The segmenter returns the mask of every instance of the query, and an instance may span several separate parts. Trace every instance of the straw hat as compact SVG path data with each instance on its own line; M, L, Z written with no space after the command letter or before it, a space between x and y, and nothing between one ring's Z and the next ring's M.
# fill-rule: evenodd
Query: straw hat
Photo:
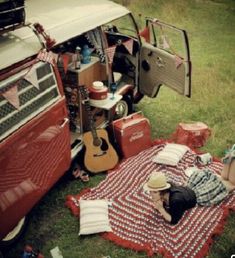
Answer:
M172 186L168 183L167 182L165 174L161 172L153 172L150 176L150 177L146 184L143 186L144 190L151 191L160 191L168 189Z

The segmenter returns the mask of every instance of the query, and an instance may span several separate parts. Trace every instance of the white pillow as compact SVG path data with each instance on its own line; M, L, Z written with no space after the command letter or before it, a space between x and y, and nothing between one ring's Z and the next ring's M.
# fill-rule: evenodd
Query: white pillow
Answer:
M157 155L153 157L153 161L157 163L162 164L174 166L176 166L180 160L181 160L184 155L189 149L189 147L185 146L185 145L169 143L170 144L166 144L162 151L160 151Z
M112 230L109 223L108 210L108 201L104 200L80 200L80 230L79 235L85 235L97 233L102 232L108 232L112 231Z

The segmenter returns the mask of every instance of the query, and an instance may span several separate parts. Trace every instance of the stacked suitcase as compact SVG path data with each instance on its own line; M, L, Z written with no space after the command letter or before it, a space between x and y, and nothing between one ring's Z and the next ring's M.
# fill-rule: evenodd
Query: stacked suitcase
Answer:
M114 136L120 153L124 158L127 158L136 155L143 150L147 149L147 148L151 147L152 143L151 138L151 130L149 120L143 116L142 112L132 114L127 117L116 120L113 123Z
M23 25L25 21L25 13L24 0L0 0L0 34L4 32L9 30L13 30Z

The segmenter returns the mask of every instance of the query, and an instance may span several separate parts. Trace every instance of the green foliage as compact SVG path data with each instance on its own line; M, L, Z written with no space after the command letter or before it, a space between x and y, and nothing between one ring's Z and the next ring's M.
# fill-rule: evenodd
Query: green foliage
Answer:
M235 2L231 0L149 0L142 1L138 0L123 1L114 1L121 3L126 2L137 18L140 26L144 26L144 15L158 18L158 19L185 29L188 32L191 50L191 57L193 65L192 76L192 98L188 99L180 96L176 93L165 88L161 89L158 98L154 99L145 98L136 106L136 110L142 110L151 122L153 138L169 138L179 122L201 121L207 124L212 130L212 135L207 144L203 149L218 157L222 157L224 149L230 144L235 143L235 79L234 75L235 67L235 36L234 32L235 16ZM30 223L26 233L19 243L6 254L6 258L20 257L24 245L28 243L41 249L46 258L51 256L49 250L56 246L62 251L64 258L98 258L109 255L113 258L129 258L146 257L146 254L124 249L104 240L97 235L84 237L78 237L79 225L79 220L71 215L64 203L66 194L76 194L86 187L93 187L105 177L105 175L98 175L91 178L90 182L85 184L75 180L62 179L32 211ZM208 257L213 258L230 257L233 251L235 255L235 217L232 213L222 236L216 238ZM141 22L139 16L140 12L142 15Z

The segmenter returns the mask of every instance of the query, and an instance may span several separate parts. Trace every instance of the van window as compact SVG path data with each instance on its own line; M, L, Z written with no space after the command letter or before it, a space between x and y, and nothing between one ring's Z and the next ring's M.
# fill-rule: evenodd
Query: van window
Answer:
M186 59L187 57L186 47L185 47L183 38L182 37L182 32L177 29L172 28L172 26L168 26L164 24L156 23L152 23L152 33L150 33L150 38L151 44L159 48L164 50L169 53L173 55L176 55Z
M134 38L137 38L137 33L136 28L133 21L132 17L130 15L126 15L122 17L115 20L110 23L107 23L106 25L107 29L112 31L113 29L113 32L117 32L124 35Z
M38 84L38 88L33 85L28 81L24 77L29 70L29 68L7 79L0 82L0 91L2 92L9 87L13 85L17 85L18 90L18 94L20 105L19 109L17 109L2 95L0 95L0 140L16 130L21 126L51 105L60 97L59 94L56 79L52 68L50 64L48 63L39 62L31 68L34 74Z

